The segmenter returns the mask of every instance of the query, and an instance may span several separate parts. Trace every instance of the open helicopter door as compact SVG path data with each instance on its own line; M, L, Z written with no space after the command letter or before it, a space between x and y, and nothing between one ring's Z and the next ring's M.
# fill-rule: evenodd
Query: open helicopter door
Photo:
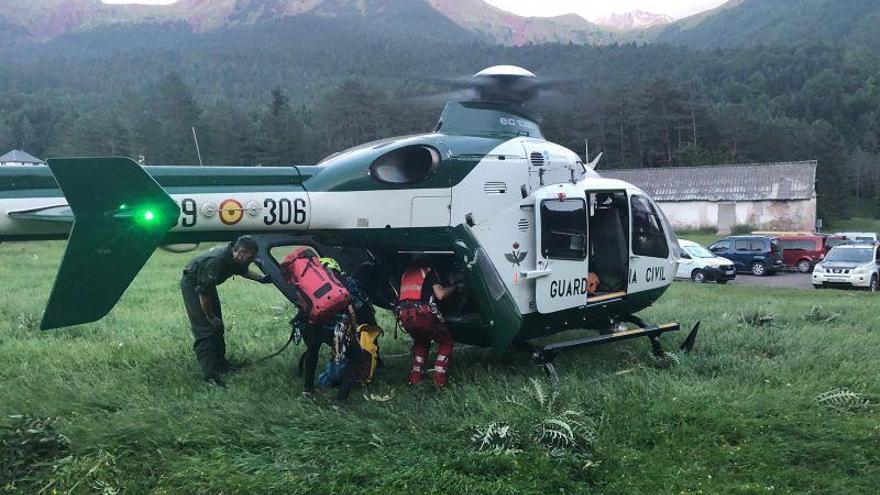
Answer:
M526 278L536 278L536 306L539 313L552 313L585 305L588 293L587 284L588 265L587 254L587 207L583 190L579 193L572 187L560 188L552 187L535 193L536 230L536 271L526 274Z
M632 233L631 238L630 277L628 289L628 293L641 292L664 287L669 285L676 272L676 256L669 247L675 238L673 232L667 232L668 224L663 221L662 214L653 202L641 194L632 194L630 197Z

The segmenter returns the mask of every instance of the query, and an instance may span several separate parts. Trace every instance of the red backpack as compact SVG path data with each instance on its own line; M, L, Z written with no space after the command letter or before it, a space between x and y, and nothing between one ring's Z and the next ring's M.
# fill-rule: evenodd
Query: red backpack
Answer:
M317 257L303 254L303 250L298 250L287 256L281 264L285 277L290 284L297 288L300 308L308 314L309 322L313 324L325 324L348 307L350 299L350 294L346 287L341 283L333 273L322 265Z

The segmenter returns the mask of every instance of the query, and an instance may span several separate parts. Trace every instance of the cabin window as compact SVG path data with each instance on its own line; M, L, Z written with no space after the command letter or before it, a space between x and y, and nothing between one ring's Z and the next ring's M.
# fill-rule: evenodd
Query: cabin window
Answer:
M586 229L587 225L586 212L586 205L584 199L571 199L567 200L549 200L541 203L541 221L542 231L541 240L543 257L550 259L583 260L587 257Z
M667 258L669 254L669 246L664 233L661 220L654 207L645 196L635 195L631 197L632 223L632 248L635 255L657 258Z
M434 147L415 145L392 150L376 159L370 166L369 171L371 176L378 181L393 184L410 184L425 180L435 172L441 162L439 153Z

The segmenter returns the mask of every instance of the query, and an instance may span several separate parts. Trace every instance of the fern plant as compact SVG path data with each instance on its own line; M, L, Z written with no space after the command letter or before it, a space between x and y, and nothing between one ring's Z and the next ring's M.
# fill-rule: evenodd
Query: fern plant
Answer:
M515 416L520 420L516 423L518 431L531 431L530 442L545 451L552 457L558 458L571 454L576 454L585 458L595 439L593 424L585 418L581 412L570 409L559 411L561 403L559 390L552 388L548 388L540 379L530 378L529 384L522 389L524 393L514 396L507 396L505 401L516 406L521 413ZM499 433L486 428L476 430L484 435L481 441L485 440L490 446L498 442L489 435ZM499 423L492 423L490 427L495 425L497 430ZM477 434L471 440L477 442Z
M749 313L740 313L737 318L739 326L744 327L766 327L775 326L776 313L768 311L763 308L759 308Z
M471 439L477 451L498 454L510 455L520 451L517 447L518 436L515 430L510 424L503 422L493 422L483 427L475 427Z
M869 409L877 407L877 404L872 403L869 399L860 394L844 388L829 391L819 395L816 398L817 403L833 410L840 412L851 412Z
M809 311L803 315L803 320L810 322L828 323L833 321L840 317L840 313L825 311L820 305L813 305Z

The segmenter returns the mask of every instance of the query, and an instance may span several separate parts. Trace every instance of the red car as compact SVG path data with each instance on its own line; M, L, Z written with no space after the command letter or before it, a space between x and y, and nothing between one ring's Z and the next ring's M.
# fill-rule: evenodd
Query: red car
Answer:
M778 239L783 251L783 259L786 266L795 268L801 273L810 273L816 263L824 259L827 252L826 240L824 236L781 236Z

